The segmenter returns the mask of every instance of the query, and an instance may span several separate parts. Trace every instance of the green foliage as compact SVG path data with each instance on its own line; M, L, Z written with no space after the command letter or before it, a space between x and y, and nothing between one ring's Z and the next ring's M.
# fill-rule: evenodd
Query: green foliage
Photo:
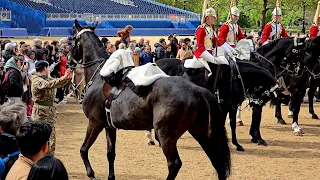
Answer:
M239 20L239 26L246 28L258 28L260 24L261 20L261 14L264 0L237 0L237 6L241 12L241 16ZM286 26L290 26L293 28L299 28L295 25L301 26L303 15L303 4L304 0L282 0L281 7L283 14L283 19L282 23ZM219 19L218 21L221 23L225 22L227 18L229 12L230 0L209 0L209 5L218 11ZM305 0L306 4L306 22L310 25L312 24L312 20L315 12L318 0ZM186 10L197 13L201 14L202 12L203 0L186 0ZM155 0L158 2L162 3L182 9L183 9L184 0ZM275 6L276 0L268 0L268 4L267 8L269 8L266 14L266 22L270 21L272 16L271 14Z

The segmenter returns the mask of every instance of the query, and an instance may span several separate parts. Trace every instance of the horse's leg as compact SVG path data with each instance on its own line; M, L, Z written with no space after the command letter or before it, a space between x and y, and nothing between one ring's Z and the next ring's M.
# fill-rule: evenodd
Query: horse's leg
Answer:
M240 104L236 112L236 122L237 122L239 126L244 126L244 124L241 118L241 104Z
M152 129L146 131L146 136L148 139L149 140L148 145L155 145L154 141L152 137Z
M108 180L115 180L114 166L115 156L116 156L115 152L116 136L116 131L118 130L111 128L105 128L106 133L107 145L107 156L109 163L109 173Z
M281 110L281 104L282 96L280 92L276 103L275 114L276 119L277 117L277 123L284 125L287 123L283 120Z
M161 143L157 134L156 132L155 134L155 138L157 142L158 142L160 147L161 147Z
M268 145L267 142L262 139L260 132L260 126L262 114L262 107L253 107L252 110L252 121L250 130L250 134L252 137L252 138L251 142L256 143L258 143L258 145L262 145L266 146Z
M173 133L168 131L168 127L163 127L165 128L157 129L155 127L155 133L157 133L160 141L163 152L166 157L167 160L169 173L167 177L167 180L174 180L176 177L182 165L182 162L179 156L176 144L178 139L182 134L180 136L176 137L175 138L176 134L171 134Z
M100 133L104 127L103 124L102 124L95 122L94 124L90 118L89 123L87 128L87 132L85 138L85 139L80 150L81 157L83 161L87 172L87 176L92 180L96 179L88 157L88 151L95 141L97 137Z
M308 93L309 108L309 112L312 116L312 119L319 119L317 115L317 113L316 115L314 111L313 98L314 98L317 86L315 85L315 81L312 77L311 80L310 85Z
M304 134L304 133L300 127L299 128L298 118L303 97L305 93L305 89L299 92L297 91L293 93L292 94L292 102L291 107L292 105L293 119L292 128L294 131L294 135L300 135Z
M239 144L237 140L236 129L236 116L237 110L235 110L232 108L230 108L229 113L230 122L230 126L232 131L232 142L237 148L236 147L237 151L244 151L244 148Z

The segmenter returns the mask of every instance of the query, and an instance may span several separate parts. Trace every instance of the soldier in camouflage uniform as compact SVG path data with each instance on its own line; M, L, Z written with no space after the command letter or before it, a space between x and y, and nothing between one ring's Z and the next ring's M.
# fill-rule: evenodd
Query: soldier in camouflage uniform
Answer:
M49 71L49 64L45 61L42 60L35 63L36 72L32 74L32 82L31 87L32 93L32 97L34 104L32 111L32 119L35 120L46 122L50 124L52 128L52 133L50 139L50 148L49 153L54 156L56 136L55 135L55 126L56 108L54 105L54 89L62 87L66 85L72 76L71 71L68 70L63 77L56 79L48 77Z

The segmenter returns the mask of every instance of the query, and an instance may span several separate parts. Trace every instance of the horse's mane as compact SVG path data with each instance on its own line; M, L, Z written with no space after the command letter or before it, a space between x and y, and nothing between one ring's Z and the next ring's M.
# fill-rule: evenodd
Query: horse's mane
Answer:
M278 46L279 41L290 40L288 39L292 40L292 38L280 38L282 39L278 39L270 42L264 45L263 45L257 49L257 52L260 53L260 54L270 50L276 46L277 44Z
M19 129L21 125L25 123L27 121L26 112L27 114L26 106L24 103L16 102L7 102L9 103L5 103L1 106L0 107L0 129L7 133L11 134L15 136Z
M110 58L109 57L105 49L105 47L99 38L94 31L89 33L91 34L92 32L93 36L88 35L88 37L92 43L91 44L93 45L87 46L87 49L85 49L89 52L93 52L95 51L97 52L99 56L104 57L106 59Z

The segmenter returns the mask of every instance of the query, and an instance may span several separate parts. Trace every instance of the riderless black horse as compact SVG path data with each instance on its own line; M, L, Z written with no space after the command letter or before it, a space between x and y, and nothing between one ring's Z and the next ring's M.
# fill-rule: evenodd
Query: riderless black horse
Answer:
M239 105L248 97L250 106L255 107L255 106L262 107L273 97L273 93L276 89L276 79L265 69L250 61L237 61L236 64L231 60L231 67L226 65L220 65L221 67L217 86L219 94L220 104L224 114L224 119L229 112L231 131L232 129L232 143L236 146L238 151L244 151L244 148L238 143L236 135L236 112ZM174 76L183 76L188 78L192 82L200 86L205 87L213 91L211 76L207 80L206 76L206 72L205 68L197 69L189 69L184 67L184 62L177 59L162 59L157 61L157 65L165 72L169 75ZM211 66L217 66L213 64L208 64ZM254 122L252 122L253 125L258 125ZM236 72L238 68L239 72Z
M298 124L298 116L303 97L304 97L306 87L307 87L309 77L313 74L310 70L318 63L320 43L320 37L316 37L316 38L308 40L304 38L285 38L276 40L258 48L251 61L259 62L261 66L268 68L271 73L278 79L282 82L286 88L291 94L290 106L293 113L293 123L292 127L295 135L300 135L304 133ZM285 124L281 114L281 101L279 97L276 107L276 113L275 115L278 120L278 123ZM253 116L257 117L261 116L260 110L253 111ZM281 98L281 92L279 95Z
M144 94L137 94L126 84L131 82L121 81L119 87L113 87L102 79L99 74L101 67L108 58L104 47L102 43L94 32L95 27L81 27L76 19L75 22L75 27L78 32L73 38L71 56L69 61L69 65L74 68L78 63L83 65L87 91L83 100L83 110L89 121L86 137L80 151L89 179L96 179L88 158L88 151L102 130L105 129L107 140L107 156L109 163L109 180L115 179L114 167L116 135L116 128L128 130L145 130L154 128L159 138L163 152L167 159L169 173L167 177L168 180L175 179L182 165L177 148L177 141L187 130L197 140L211 161L217 171L219 179L226 179L230 173L230 150L229 150L223 116L217 100L213 94L206 89L195 85L181 77L176 77L160 78L148 87L144 87ZM111 119L107 118L105 107L105 100L109 98L113 88L121 88L121 93L110 103Z

